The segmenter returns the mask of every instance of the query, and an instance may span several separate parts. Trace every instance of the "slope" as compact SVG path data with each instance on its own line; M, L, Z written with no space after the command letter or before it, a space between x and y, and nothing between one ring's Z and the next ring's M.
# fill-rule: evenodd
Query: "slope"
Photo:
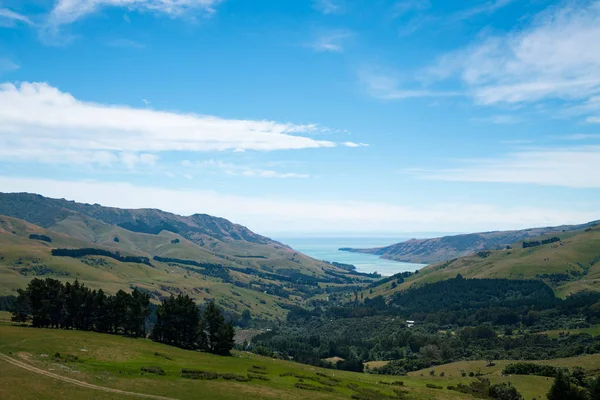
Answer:
M594 225L581 230L547 235L527 240L527 243L534 242L533 246L524 248L523 241L514 243L502 250L486 250L423 268L417 273L405 278L398 275L371 289L371 296L379 294L387 296L415 285L421 285L455 277L459 274L466 278L540 279L553 287L558 296L564 296L585 290L600 291L600 226ZM543 240L557 240L552 238L560 238L560 241L541 245Z
M500 231L466 234L426 239L414 239L384 247L365 249L343 248L339 250L377 255L382 258L397 261L430 264L449 260L483 250L500 249L512 243L537 237L543 235L580 230L598 224L600 221L595 221L579 225L569 225L554 227L548 227L509 231Z

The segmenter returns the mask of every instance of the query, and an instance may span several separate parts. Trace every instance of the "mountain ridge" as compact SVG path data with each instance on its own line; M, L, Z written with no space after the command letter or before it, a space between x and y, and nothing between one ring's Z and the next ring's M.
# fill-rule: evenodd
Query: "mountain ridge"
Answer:
M600 219L582 224L574 225L565 225L550 227L543 227L504 231L493 231L446 236L424 239L412 239L387 246L363 249L353 248L340 248L340 251L344 251L376 255L384 259L402 262L433 264L464 256L484 250L498 250L517 241L535 238L544 235L555 233L574 231L599 224Z

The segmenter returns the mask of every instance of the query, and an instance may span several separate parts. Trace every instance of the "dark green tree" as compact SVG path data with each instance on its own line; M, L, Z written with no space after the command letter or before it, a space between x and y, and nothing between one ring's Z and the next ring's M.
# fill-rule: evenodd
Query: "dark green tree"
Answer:
M589 390L589 394L590 400L600 400L600 376L599 376L594 379L591 382Z
M565 371L559 370L557 373L555 380L548 394L548 400L587 400L587 396L585 391L576 386L572 384L569 375Z
M235 332L233 325L225 322L225 320L221 312L214 302L209 302L205 310L203 318L205 323L204 330L206 334L207 345L206 347L207 351L215 354L226 355L230 354L230 350L233 348Z
M501 383L490 386L489 391L489 396L495 399L500 400L522 400L523 398L514 386L509 383Z

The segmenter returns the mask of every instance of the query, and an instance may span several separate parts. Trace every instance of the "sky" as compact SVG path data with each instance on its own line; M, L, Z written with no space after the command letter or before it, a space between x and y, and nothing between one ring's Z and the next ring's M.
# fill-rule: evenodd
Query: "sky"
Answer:
M409 232L470 232L578 223L600 219L600 1L494 0L167 0L0 0L0 192L35 192L52 197L126 208L157 208L181 214L205 213L230 219L265 235L365 234L376 235Z

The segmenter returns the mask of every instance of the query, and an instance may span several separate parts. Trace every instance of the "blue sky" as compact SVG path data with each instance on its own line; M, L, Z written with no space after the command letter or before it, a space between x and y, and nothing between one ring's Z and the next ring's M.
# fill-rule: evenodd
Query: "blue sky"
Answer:
M463 232L583 222L600 218L600 1L493 0L452 2L437 0L0 0L0 191L32 191L46 195L122 207L155 207L183 214L204 213L223 216L265 234L322 233L372 234L434 231Z

